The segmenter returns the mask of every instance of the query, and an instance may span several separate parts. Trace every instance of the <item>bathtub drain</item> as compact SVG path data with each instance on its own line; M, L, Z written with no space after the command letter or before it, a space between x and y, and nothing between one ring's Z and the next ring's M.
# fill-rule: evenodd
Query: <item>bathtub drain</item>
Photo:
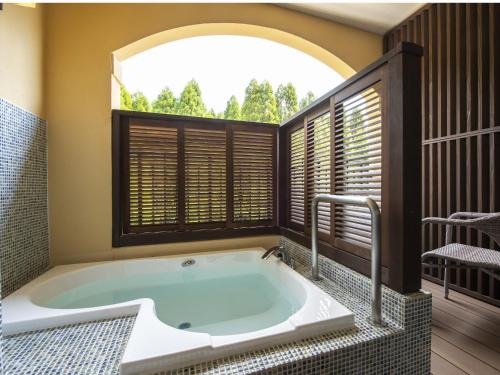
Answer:
M187 329L191 327L191 323L187 322L184 322L178 325L178 329Z
M194 265L197 262L193 259L188 259L182 262L182 267L186 267Z

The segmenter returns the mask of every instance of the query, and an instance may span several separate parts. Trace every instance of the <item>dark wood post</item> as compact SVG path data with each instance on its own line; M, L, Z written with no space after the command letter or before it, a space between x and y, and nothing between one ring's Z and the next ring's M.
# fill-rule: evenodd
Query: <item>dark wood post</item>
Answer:
M411 43L400 43L395 54L389 59L387 69L385 114L386 118L383 141L382 212L382 244L389 257L390 264L389 287L401 293L407 293L419 290L421 286L421 127L421 104L420 63L423 48Z

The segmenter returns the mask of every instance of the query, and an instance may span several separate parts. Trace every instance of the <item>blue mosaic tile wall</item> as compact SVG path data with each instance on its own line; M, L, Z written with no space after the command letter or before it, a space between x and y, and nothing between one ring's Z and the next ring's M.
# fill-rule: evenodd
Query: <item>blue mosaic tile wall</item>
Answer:
M34 115L19 108L12 104L0 99L0 246L1 250L0 265L2 298L6 296L47 270L49 266L48 216L47 193L47 126L45 121Z

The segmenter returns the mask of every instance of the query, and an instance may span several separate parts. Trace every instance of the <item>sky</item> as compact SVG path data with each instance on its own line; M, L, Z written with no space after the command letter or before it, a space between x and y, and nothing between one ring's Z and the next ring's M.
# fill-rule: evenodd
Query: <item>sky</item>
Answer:
M220 35L189 38L167 43L145 51L122 62L122 81L130 92L141 91L152 101L166 85L178 96L188 81L194 78L200 85L204 101L208 109L212 108L217 112L223 112L231 95L236 95L241 105L244 98L244 90L252 78L256 78L260 83L264 79L270 81L275 91L280 83L292 82L296 88L299 100L310 90L318 97L340 84L344 80L339 74L318 60L298 50L275 42L253 37Z

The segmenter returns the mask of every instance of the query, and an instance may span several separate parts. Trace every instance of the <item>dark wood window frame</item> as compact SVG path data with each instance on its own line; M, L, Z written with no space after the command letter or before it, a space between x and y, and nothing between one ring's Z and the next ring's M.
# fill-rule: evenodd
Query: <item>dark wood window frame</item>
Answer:
M183 116L146 113L118 110L112 110L112 191L113 212L112 235L113 247L179 242L228 238L238 236L248 236L280 233L277 223L277 140L278 126L270 124L189 117ZM139 225L132 228L129 224L130 202L129 188L130 184L129 147L129 124L138 124L142 126L177 129L177 198L178 222L166 225ZM185 167L186 160L184 151L185 143L184 135L187 129L192 130L225 131L226 182L225 186L226 208L225 222L189 224L185 223L185 188L186 184ZM256 148L256 154L260 153L261 159L271 152L271 175L268 179L267 202L264 196L264 204L268 204L269 218L251 221L233 220L234 212L234 172L233 154L242 151L241 159L249 155L244 145L234 151L234 134L238 135L240 141L246 137L252 146ZM265 145L261 147L258 135L267 134ZM256 213L252 212L253 216L260 218L263 210L259 207ZM242 161L251 170L253 164ZM256 197L261 200L256 204L263 201L263 197ZM261 175L256 178L267 178ZM256 144L251 144L253 138Z

